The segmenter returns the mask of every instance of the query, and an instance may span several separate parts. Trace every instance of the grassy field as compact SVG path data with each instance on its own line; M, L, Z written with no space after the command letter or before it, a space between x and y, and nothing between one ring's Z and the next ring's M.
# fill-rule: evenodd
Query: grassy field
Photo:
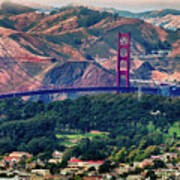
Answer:
M180 137L180 130L179 123L177 122L173 124L173 125L169 130L169 135L171 136L175 135L173 134L176 133L176 136L179 137Z
M77 144L78 144L79 140L81 140L83 138L87 138L92 139L97 137L102 138L106 137L107 135L107 133L97 133L99 134L93 133L80 134L76 133L78 134L57 134L56 137L60 140L60 144L66 146L73 146Z

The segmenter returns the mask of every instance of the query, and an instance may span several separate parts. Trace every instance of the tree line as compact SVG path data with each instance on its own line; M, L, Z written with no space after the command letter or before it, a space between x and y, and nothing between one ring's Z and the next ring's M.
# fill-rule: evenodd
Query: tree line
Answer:
M62 101L58 101L45 104L40 101L36 102L30 101L25 101L19 98L7 99L0 101L0 153L10 152L14 150L28 151L36 155L44 153L45 154L49 154L56 149L63 150L66 148L61 145L55 134L81 133L86 133L92 130L95 130L109 132L109 134L104 140L100 138L88 139L89 138L82 139L80 143L71 149L69 154L71 154L82 159L92 159L96 160L110 157L113 159L119 159L119 161L127 161L140 160L149 155L151 150L155 154L159 152L157 147L160 143L168 144L170 139L179 141L179 137L175 135L172 137L168 132L175 122L180 122L180 102L178 98L171 98L156 96L146 95L142 97L141 101L138 101L136 94L102 94L101 95L87 96L81 96L80 98L73 100L69 99ZM150 145L151 149L147 149ZM125 157L125 159L121 159L121 157Z

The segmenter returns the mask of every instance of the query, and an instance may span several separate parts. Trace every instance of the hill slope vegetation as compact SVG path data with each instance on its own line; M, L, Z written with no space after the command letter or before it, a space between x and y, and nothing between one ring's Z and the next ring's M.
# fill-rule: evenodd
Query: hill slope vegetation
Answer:
M180 114L179 110L180 106L180 102L179 99L154 96L143 96L140 102L138 101L137 96L132 94L101 94L103 95L89 96L83 96L75 100L69 100L53 102L49 104L44 104L41 102L22 101L21 99L6 99L0 102L0 153L10 152L15 150L28 151L36 155L44 153L49 155L53 150L58 149L63 150L64 148L62 144L63 140L63 135L70 134L75 136L78 134L86 134L92 130L96 130L106 132L107 135L92 140L84 138L79 141L77 145L71 149L75 156L84 159L103 159L111 155L113 149L116 148L116 152L122 148L126 148L127 153L135 149L141 152L136 152L139 156L134 156L129 159L124 159L124 161L132 160L136 158L139 160L144 158L145 154L141 151L145 149L149 146L159 146L160 144L164 144L169 147L178 142L180 133L178 129ZM83 148L87 147L87 153Z

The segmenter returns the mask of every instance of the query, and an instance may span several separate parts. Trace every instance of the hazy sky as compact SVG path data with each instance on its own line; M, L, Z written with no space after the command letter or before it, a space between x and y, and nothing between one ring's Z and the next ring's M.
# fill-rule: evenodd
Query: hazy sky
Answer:
M23 3L21 2L29 2L40 3L45 5L62 6L64 6L73 3L81 5L86 5L102 7L113 7L119 9L135 11L144 11L148 10L157 9L171 8L178 9L180 10L180 0L11 0L11 1ZM0 0L0 1L4 1L2 0Z

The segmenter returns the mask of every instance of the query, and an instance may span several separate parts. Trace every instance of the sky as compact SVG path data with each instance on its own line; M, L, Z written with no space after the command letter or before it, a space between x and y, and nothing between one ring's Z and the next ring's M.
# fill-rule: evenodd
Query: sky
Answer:
M21 3L26 3L26 4L31 2L35 3L39 3L43 5L58 6L58 7L65 6L69 4L74 4L91 6L102 7L107 7L112 8L110 7L116 8L120 10L128 10L136 12L140 12L150 10L164 9L166 8L179 9L180 11L180 0L12 0L10 1ZM0 0L0 2L2 1L4 0Z

